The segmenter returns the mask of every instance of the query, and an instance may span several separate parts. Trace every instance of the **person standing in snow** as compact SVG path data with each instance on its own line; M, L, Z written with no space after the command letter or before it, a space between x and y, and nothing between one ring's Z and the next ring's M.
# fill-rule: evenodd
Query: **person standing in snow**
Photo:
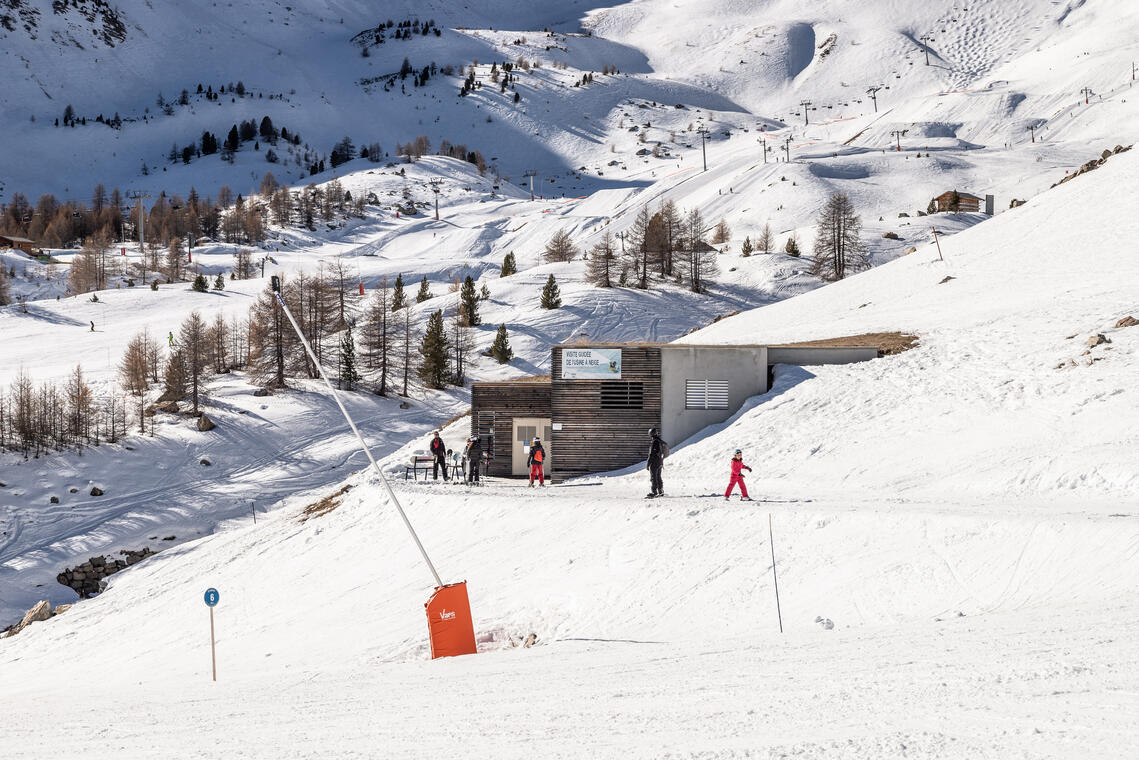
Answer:
M751 472L752 468L743 463L742 456L742 450L737 449L731 461L731 476L729 485L724 496L725 500L729 500L730 495L735 486L738 484L740 488L742 501L751 501L747 491L742 472L745 469Z
M540 487L544 487L544 475L543 471L545 456L545 452L539 437L535 436L532 442L527 460L527 463L530 467L530 472L529 487L533 487L535 478L538 479Z
M652 427L649 431L650 439L650 447L647 462L647 467L650 473L651 485L651 491L645 498L654 498L664 495L662 478L663 460L669 453L669 445L660 438L659 431Z
M92 320L90 323L90 330L91 332L95 332L95 324Z
M446 447L440 436L439 431L435 431L433 439L430 444L429 448L430 452L434 458L433 469L433 478L438 480L440 466L443 471L443 477L445 481L449 480L447 468L446 453Z
M170 347L174 347L174 340L172 331L168 333L168 343Z
M482 449L480 439L476 434L469 437L466 449L466 455L468 463L467 470L467 480L468 484L476 484L480 482L479 476L480 464L482 456Z

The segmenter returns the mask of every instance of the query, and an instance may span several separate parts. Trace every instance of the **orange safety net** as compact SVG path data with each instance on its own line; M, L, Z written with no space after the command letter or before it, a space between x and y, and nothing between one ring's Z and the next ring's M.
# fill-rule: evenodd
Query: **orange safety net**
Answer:
M443 657L473 654L477 652L472 619L465 581L438 587L425 605L427 615L432 659Z

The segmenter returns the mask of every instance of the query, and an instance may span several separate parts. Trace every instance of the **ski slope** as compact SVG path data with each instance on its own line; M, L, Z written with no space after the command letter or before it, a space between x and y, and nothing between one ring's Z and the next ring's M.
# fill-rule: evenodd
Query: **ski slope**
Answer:
M255 525L243 517L112 577L108 592L0 643L1 694L9 708L0 736L10 757L38 757L46 731L63 723L74 729L52 739L58 752L271 757L371 756L736 757L751 755L860 758L1129 757L1139 751L1134 684L1139 524L1133 419L1139 329L1113 326L1135 310L1139 265L1129 244L1138 230L1128 205L1139 187L1139 153L1131 151L1011 212L942 240L944 262L931 245L839 283L720 321L686 339L706 343L806 340L885 330L914 331L921 342L907 353L858 365L779 370L775 386L729 421L676 445L665 466L666 499L644 501L645 473L617 473L533 491L500 481L475 490L455 484L394 481L398 493L445 580L468 580L481 652L475 656L428 663L421 605L431 589L430 575L370 472L285 498ZM756 471L749 485L758 502L722 501L729 455L738 446ZM218 587L219 681L212 684L202 591ZM308 518L304 508L345 485L351 486L331 513ZM410 439L383 459L391 475L420 443ZM784 633L778 631L771 563L774 548ZM509 645L533 631L539 644L528 650ZM443 431L450 442L467 431L462 419ZM1084 353L1086 338L1100 333L1111 340ZM94 705L74 694L102 694Z

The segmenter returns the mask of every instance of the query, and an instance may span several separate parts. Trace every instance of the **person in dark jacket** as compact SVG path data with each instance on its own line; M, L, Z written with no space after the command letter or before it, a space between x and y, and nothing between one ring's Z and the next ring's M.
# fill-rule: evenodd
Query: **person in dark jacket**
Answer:
M645 498L654 498L664 495L662 478L663 460L669 453L669 445L661 439L659 432L655 427L649 430L650 440L650 447L647 461L647 465L651 479L651 491Z
M535 478L539 480L539 486L544 486L544 474L543 469L546 456L540 438L536 436L533 440L530 447L527 463L530 468L530 472L529 487L533 487Z
M466 454L468 462L467 483L480 483L479 474L482 457L482 452L481 441L477 435L473 435L469 437L466 449Z
M444 481L449 480L447 465L447 452L446 447L440 436L439 431L435 431L433 440L431 441L429 449L434 458L433 469L434 480L438 480L440 466L442 468Z

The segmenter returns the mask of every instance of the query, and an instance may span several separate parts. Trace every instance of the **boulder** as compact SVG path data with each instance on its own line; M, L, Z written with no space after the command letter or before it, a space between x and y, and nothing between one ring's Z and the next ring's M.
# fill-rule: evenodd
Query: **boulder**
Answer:
M212 465L212 462L207 458L202 458L199 463L203 466L207 466L207 467Z
M172 414L177 414L179 410L178 405L176 401L164 401L151 407L157 411Z
M1139 320L1137 320L1132 316L1129 315L1121 319L1115 324L1115 328L1121 328L1134 326L1139 325Z
M73 487L69 489L69 492L73 494L78 492L78 489Z
M49 500L51 504L56 504L60 503L59 497L55 496L51 496Z
M69 610L74 604L63 604L55 607L52 614L55 616L59 615Z
M97 486L93 486L90 492L91 496L95 497L104 495L104 491Z
M212 430L217 426L208 416L203 413L198 419L197 424L197 430L204 432Z
M48 619L52 616L52 609L50 603L46 600L42 600L32 607L23 617L20 622L7 631L4 635L4 637L14 636L33 623Z
M900 236L897 233L890 231L883 233L882 237L885 239L896 240L901 240Z
M254 391L252 395L255 397L264 397L272 395L271 391L266 388L259 388Z
M1085 345L1092 348L1105 343L1109 343L1110 341L1107 337L1102 334L1097 334L1086 339Z

